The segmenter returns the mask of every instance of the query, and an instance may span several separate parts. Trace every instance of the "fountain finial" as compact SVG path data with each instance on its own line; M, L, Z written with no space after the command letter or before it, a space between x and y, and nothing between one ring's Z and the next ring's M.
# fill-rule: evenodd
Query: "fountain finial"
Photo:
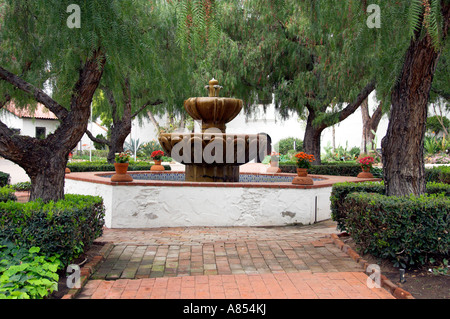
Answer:
M220 83L215 79L214 78L209 81L209 85L205 86L206 89L208 89L209 95L209 97L218 97L220 91L223 87L217 84Z

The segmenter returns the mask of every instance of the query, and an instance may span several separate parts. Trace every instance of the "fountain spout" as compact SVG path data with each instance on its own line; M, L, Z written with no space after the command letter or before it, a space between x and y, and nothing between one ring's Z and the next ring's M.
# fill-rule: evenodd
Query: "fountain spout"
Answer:
M210 84L204 87L208 90L209 96L210 97L219 97L219 93L220 91L223 87L217 84L220 83L215 79L214 78L208 82Z

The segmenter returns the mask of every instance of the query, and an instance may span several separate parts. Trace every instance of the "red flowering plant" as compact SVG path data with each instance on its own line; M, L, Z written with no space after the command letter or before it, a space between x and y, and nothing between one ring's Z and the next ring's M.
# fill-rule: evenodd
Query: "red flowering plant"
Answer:
M358 161L362 168L365 169L369 169L369 171L372 167L374 162L374 158L370 156L368 156L363 158L362 158Z
M160 150L155 150L157 151L152 152L151 157L154 160L159 160L157 161L161 160L162 156L164 156L164 152Z
M303 168L307 169L311 167L311 163L315 161L315 159L314 155L310 154L307 154L303 152L302 152L295 154L295 157L297 161L297 167L299 168Z
M129 163L131 155L127 152L123 152L119 153L116 153L115 156L115 162L118 163Z

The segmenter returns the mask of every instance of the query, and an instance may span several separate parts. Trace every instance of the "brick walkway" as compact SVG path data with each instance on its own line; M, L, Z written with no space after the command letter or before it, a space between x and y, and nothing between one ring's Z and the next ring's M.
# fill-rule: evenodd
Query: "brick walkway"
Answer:
M383 288L368 288L366 283L368 278L361 267L331 241L329 235L336 232L334 222L324 222L313 226L295 227L236 227L224 228L204 227L137 230L107 229L97 241L111 243L115 245L105 260L95 272L77 297L81 299L111 299L128 298L143 299L147 298L168 299L218 298L223 299L286 299L349 298L392 299L392 295Z

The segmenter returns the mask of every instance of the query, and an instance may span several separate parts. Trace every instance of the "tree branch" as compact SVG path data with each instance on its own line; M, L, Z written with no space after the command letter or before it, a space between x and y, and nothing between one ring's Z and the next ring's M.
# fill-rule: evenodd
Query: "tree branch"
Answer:
M4 107L9 101L10 103L11 98L12 97L8 94L3 95L5 96L5 100L4 101L0 101L0 109Z
M0 68L0 79L1 79L11 84L17 88L33 96L36 101L43 104L61 120L62 120L68 115L68 111L63 107L46 94L46 93L12 73L1 67Z
M361 90L356 99L353 103L349 104L343 109L335 114L337 114L337 118L338 119L337 123L341 122L356 111L367 97L369 96L371 92L375 89L376 83L375 81L372 81L368 84ZM319 126L319 127L323 129L327 127L326 121Z
M90 139L94 142L107 145L107 146L111 146L111 145L110 141L106 140L107 139L98 138L94 136L93 135L89 130L86 130L86 133Z
M146 108L149 106L154 106L159 105L163 103L163 101L158 99L158 100L154 101L156 102L151 102L149 101L142 106L141 107L141 108L131 115L131 119L135 118L136 116Z

